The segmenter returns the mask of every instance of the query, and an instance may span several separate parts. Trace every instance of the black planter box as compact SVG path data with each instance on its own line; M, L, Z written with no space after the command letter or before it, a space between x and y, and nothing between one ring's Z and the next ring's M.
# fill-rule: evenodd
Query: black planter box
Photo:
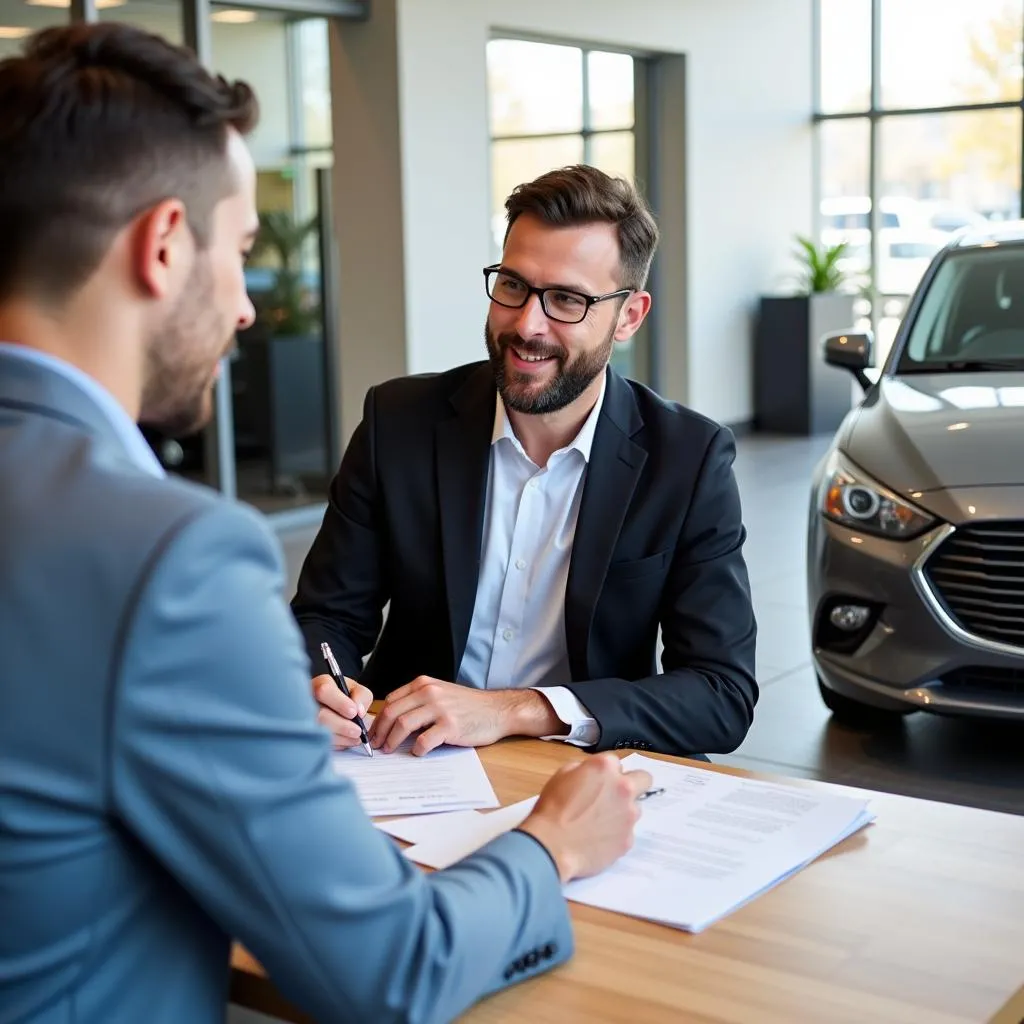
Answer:
M821 293L807 296L761 298L755 334L754 359L754 412L756 429L765 432L807 436L834 432L853 405L853 386L848 372L826 365L821 342L826 334L852 329L854 297L843 293Z

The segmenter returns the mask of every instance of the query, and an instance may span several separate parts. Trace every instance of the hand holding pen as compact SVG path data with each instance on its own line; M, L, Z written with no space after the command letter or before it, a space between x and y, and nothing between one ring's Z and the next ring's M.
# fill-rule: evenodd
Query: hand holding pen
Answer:
M321 646L321 652L330 671L331 676L339 690L348 698L355 703L345 678L338 665L329 644L325 641ZM367 729L362 716L358 714L358 704L354 720L360 731L360 739L363 749L372 758L373 752L370 746Z

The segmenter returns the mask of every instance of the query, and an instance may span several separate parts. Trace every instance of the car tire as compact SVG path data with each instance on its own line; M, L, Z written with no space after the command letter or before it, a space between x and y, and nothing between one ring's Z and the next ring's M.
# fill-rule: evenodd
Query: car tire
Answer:
M862 703L828 688L818 676L817 681L822 700L838 723L860 729L878 729L898 727L905 716L913 712L914 708L903 710L889 710Z

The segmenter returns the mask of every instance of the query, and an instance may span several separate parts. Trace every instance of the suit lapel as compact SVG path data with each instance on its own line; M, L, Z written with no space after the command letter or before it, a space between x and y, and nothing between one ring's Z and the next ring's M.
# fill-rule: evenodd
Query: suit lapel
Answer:
M647 452L631 438L644 426L631 389L619 375L609 369L606 395L595 433L574 539L566 590L565 611L566 638L572 680L581 681L590 677L587 655L590 630L596 605L636 484L647 458Z
M456 414L438 424L436 432L436 469L441 526L442 556L450 619L452 652L452 679L458 671L468 637L478 580L489 457L495 410L496 392L491 367L485 363L473 373L450 400Z

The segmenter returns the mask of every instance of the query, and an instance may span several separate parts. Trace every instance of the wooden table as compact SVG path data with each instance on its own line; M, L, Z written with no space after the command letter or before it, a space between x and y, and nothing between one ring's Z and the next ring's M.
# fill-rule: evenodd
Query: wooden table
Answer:
M878 820L781 885L697 935L571 903L577 947L574 959L556 971L513 987L481 1003L461 1019L476 1024L591 1022L620 1021L641 1024L866 1024L982 1024L993 1019L1024 982L1024 817L883 794L870 794ZM503 806L536 793L561 762L585 756L571 746L518 739L479 750ZM232 1001L297 1023L311 1020L283 1002L256 962L238 946L233 955ZM729 774L778 779L734 769L699 764ZM799 786L818 787L822 783L788 780Z

